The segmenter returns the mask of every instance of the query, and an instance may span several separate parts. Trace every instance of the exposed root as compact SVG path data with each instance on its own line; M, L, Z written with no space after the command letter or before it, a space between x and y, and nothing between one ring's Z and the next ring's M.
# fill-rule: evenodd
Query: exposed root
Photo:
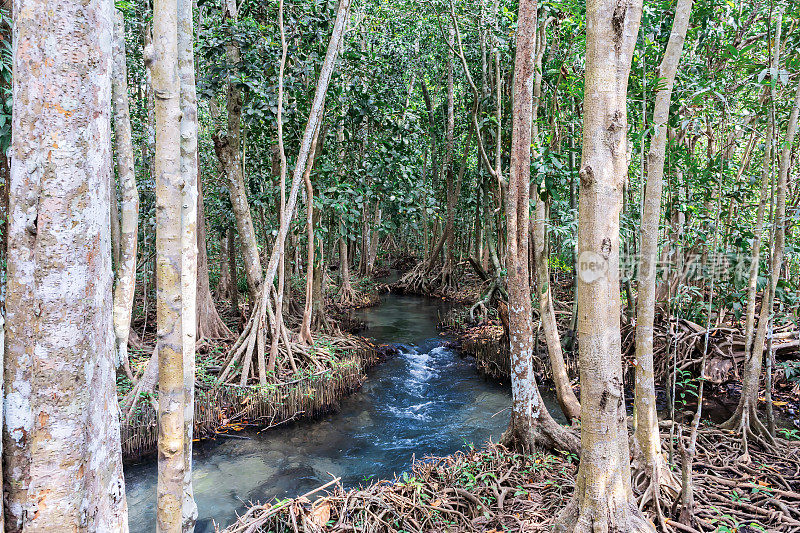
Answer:
M645 518L634 502L628 502L626 509L617 502L608 501L592 502L581 508L576 494L569 502L559 515L553 530L560 533L595 533L601 531L609 532L614 531L629 533L655 533L654 525Z
M654 512L660 526L665 529L666 519L664 508L670 508L682 489L677 475L672 471L665 458L665 454L660 450L651 456L640 447L638 439L634 436L630 441L632 459L631 463L632 483L632 489L637 497L638 507L641 511L648 508Z
M666 462L663 453L659 453L654 457L648 460L634 443L634 452L632 463L632 488L637 497L639 510L651 509L662 529L666 529L666 517L664 513L665 508L670 508L680 492L681 486L677 477ZM635 443L636 439L631 440Z
M487 307L498 290L499 286L496 280L493 280L485 293L469 310L469 318L471 323L477 323L475 316L475 311L478 310L482 316L482 320L486 320L488 317L488 309Z
M349 309L356 309L374 306L380 303L380 297L375 293L368 293L359 291L350 286L349 289L340 288L334 301L334 307L341 311Z
M280 320L277 327L268 327L277 321L267 298L260 298L260 307L253 312L242 333L230 349L222 365L223 369L218 378L219 383L237 383L243 386L251 384L265 384L278 381L291 373L320 371L326 368L326 361L340 353L359 347L359 341L351 337L330 336L323 334L316 335L315 343L310 345L291 335L285 325ZM266 359L267 338L271 339L269 360Z
M529 455L512 453L498 445L490 445L487 449L456 454L452 456L427 458L414 463L410 477L413 481L378 482L358 489L344 490L336 479L296 499L252 507L224 532L231 533L350 531L387 533L401 531L418 533L435 531L466 532L512 531L543 532L549 530L552 518L571 488L575 465L537 451ZM310 497L331 486L335 487L312 503Z
M501 437L500 444L506 448L524 453L530 453L536 450L548 450L554 452L568 452L576 455L580 455L580 438L573 430L560 425L548 416L541 416L536 419L533 425L529 425L515 419L513 415L509 425Z
M432 294L437 287L430 276L430 272L431 268L426 260L419 263L412 269L402 276L400 280L394 284L394 290L402 294Z
M653 524L637 508L634 502L627 502L628 525L615 530L612 523L596 520L595 516L607 517L613 512L596 505L582 510L573 496L576 472L575 463L534 450L529 454L512 453L500 446L492 445L482 451L471 451L442 458L427 458L414 463L408 480L383 481L348 491L334 482L319 488L336 487L311 503L312 492L300 498L253 506L225 531L231 533L354 531L390 533L401 530L417 533L437 531L465 532L514 531L537 532L552 531L557 518L561 520L561 531L578 532L611 531L653 532ZM665 524L669 529L691 533L714 531L726 526L731 531L747 524L769 531L797 531L800 526L800 443L779 442L782 451L778 454L753 449L753 460L759 467L735 463L736 446L729 443L729 433L707 428L697 434L697 453L693 462L695 506L694 527L677 522L678 509L664 506Z
M369 307L376 305L380 303L379 290L371 290L373 287L365 287L369 290L358 290L363 287L356 288L348 277L343 279L341 284L333 300L333 306L340 311Z
M759 419L756 405L751 401L745 399L739 403L734 415L728 420L719 426L721 429L733 431L740 436L739 440L741 451L738 461L747 464L751 463L751 457L749 451L751 444L754 443L767 450L774 451L776 443L776 439L771 435L769 431Z

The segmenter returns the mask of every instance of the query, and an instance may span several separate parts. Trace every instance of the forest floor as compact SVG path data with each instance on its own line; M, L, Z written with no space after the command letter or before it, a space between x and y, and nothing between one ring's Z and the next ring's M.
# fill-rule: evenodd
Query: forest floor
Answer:
M569 454L559 456L541 452L525 455L511 452L491 442L482 450L471 449L445 457L429 457L414 462L409 473L390 481L379 481L363 487L344 489L336 479L316 490L299 497L251 507L225 533L352 531L363 532L470 532L497 533L501 531L542 532L551 530L558 513L573 493L578 458ZM664 506L667 524L679 531L700 532L800 531L800 443L780 440L778 449L772 452L752 451L750 464L737 462L738 451L729 436L711 428L704 428L699 431L697 455L694 460L694 493L696 506L693 525L677 523L680 504Z

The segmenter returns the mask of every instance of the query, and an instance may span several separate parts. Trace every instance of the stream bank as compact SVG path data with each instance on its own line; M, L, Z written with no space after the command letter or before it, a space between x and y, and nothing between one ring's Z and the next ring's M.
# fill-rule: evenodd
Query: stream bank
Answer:
M230 431L240 431L244 426L262 427L278 425L300 418L315 417L335 409L339 400L362 386L365 371L379 361L382 356L380 348L364 340L354 341L355 348L349 349L331 361L329 368L300 376L292 380L259 386L246 386L198 382L195 398L194 435L199 441ZM147 402L142 401L134 413L123 418L121 425L121 435L123 458L127 461L155 454L158 434L157 414Z
M253 502L294 496L312 489L331 479L328 472L341 477L345 486L354 487L376 478L391 478L409 469L414 457L452 454L471 442L479 447L490 438L496 441L508 423L509 389L475 373L473 360L462 356L450 347L450 339L439 334L437 326L449 305L439 300L388 294L380 306L354 311L355 317L366 324L365 334L381 343L390 343L397 353L370 370L362 388L340 401L338 410L316 419L294 422L261 433L247 430L195 445L193 466L194 490L200 515L196 533L213 532L213 523L229 524ZM154 520L156 466L152 460L125 466L132 533L152 531ZM554 414L558 413L553 396L545 395Z
M309 496L250 507L238 521L227 528L224 533L287 533L356 532L393 533L466 532L495 533L502 531L534 533L552 531L559 513L572 497L577 469L577 457L538 452L522 455L491 444L480 450L469 450L444 457L429 457L414 463L408 476L390 482L377 481L361 487L349 489L333 484ZM751 449L751 463L745 464L735 459L740 451L731 445L727 433L704 426L699 433L694 468L695 524L701 531L794 532L800 528L800 476L800 443L780 441L780 456L771 451ZM698 532L694 527L679 523L680 504L673 506L664 499L665 522L677 531ZM680 460L676 457L675 469L680 470ZM648 511L648 518L655 523L656 518Z

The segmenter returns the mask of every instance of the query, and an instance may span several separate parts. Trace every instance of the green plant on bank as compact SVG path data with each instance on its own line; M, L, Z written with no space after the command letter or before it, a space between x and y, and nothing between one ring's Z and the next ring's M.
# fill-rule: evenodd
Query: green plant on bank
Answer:
M795 441L800 441L800 429L790 428L781 428L776 431L783 437L788 440Z
M718 518L713 518L708 521L712 524L717 524L714 531L717 533L737 533L744 525L758 531L768 531L763 526L755 522L743 524L732 515L722 512ZM713 509L718 513L720 513L719 509L715 508Z
M785 378L789 381L800 383L800 359L795 361L787 361L779 363L778 367L782 369L784 373Z
M691 398L696 399L698 396L699 380L693 376L692 372L688 371L688 370L676 369L675 381L677 394L676 400L676 404L682 408L687 406Z

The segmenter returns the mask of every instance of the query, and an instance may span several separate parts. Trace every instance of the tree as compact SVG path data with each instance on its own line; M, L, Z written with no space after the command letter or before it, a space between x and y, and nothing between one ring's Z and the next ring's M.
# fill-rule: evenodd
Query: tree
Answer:
M122 12L114 9L114 28L112 82L112 95L114 114L114 135L117 172L122 193L121 220L119 236L119 249L113 298L114 315L113 319L116 341L118 365L122 363L130 376L127 350L134 295L138 241L139 197L136 182L128 96L124 17ZM116 191L112 188L112 205L116 204ZM112 211L112 222L117 218Z
M183 369L183 433L182 530L189 533L193 531L198 512L193 496L192 479L192 449L194 422L195 348L198 328L197 313L198 257L198 208L199 204L198 131L197 102L195 78L193 16L193 0L177 0L177 64L180 88L180 167L181 189L180 217L181 239L181 314Z
M241 156L241 126L242 100L241 87L230 71L227 86L227 131L223 134L216 134L213 139L216 153L223 167L227 177L231 203L240 237L250 300L250 305L254 306L260 292L262 281L262 267L244 179ZM230 34L226 49L226 55L230 68L236 68L241 60L241 52L234 36ZM225 12L231 26L235 26L238 16L237 0L227 0Z
M57 11L44 2L14 2L13 144L11 150L6 319L4 460L7 531L127 531L127 508L123 478L115 381L110 226L111 133L110 128L113 14L111 2L61 2Z
M578 448L577 438L568 430L558 425L550 415L540 395L533 370L533 343L532 304L529 277L529 245L528 232L530 216L529 207L532 112L533 108L532 97L534 70L533 54L536 36L536 0L520 0L514 76L514 101L510 176L506 198L508 245L507 267L508 281L509 330L512 390L512 411L510 424L500 443L530 452L536 446L577 452Z
M158 457L157 532L176 533L183 530L183 521L186 429L184 420L187 401L185 390L185 373L191 374L192 368L185 369L183 317L185 313L183 283L184 258L183 193L184 180L181 157L181 83L178 60L178 0L155 0L153 10L153 49L146 51L152 74L152 86L157 97L155 101L156 138L154 169L156 181L156 237L158 393Z
M209 269L205 207L203 196L203 189L200 177L198 175L197 216L197 288L197 340L208 339L214 340L232 338L233 334L220 316L213 295L212 297L209 275ZM228 257L228 240L226 235L220 239L221 246L220 255L221 264L220 271L219 292L222 297L226 296L225 288L230 291L231 297L235 296L235 288L230 286L232 277ZM223 284L223 278L227 274L228 280Z
M282 214L278 231L264 278L265 288L261 293L258 303L243 331L231 349L228 363L220 377L221 381L239 360L243 359L242 380L245 384L256 341L258 345L258 360L263 362L264 354L263 336L268 325L267 317L272 307L272 289L282 259L284 246L296 208L299 191L310 155L314 134L322 119L325 98L334 68L337 54L343 40L351 3L350 0L341 0L336 11L336 17L324 60L322 65L307 122L302 136L299 150L292 176L291 185L285 209L281 209ZM274 328L270 360L274 361L274 348L280 328ZM271 315L272 324L281 324ZM286 336L282 335L284 343L288 344ZM276 302L282 297L279 290ZM261 372L260 380L265 381ZM279 144L283 143L280 134Z
M578 243L579 262L578 279L578 329L581 393L581 459L573 498L559 516L557 530L580 533L615 529L628 532L653 530L636 506L632 492L628 440L621 363L619 267L619 215L622 203L622 192L627 173L627 90L630 67L642 13L642 1L588 0L586 16L586 55L583 145L580 176Z
M314 309L315 254L314 221L315 216L314 201L314 190L311 178L315 156L319 147L320 124L318 125L314 135L309 156L309 160L303 178L306 189L306 205L307 217L306 221L307 235L307 262L305 304L299 336L302 342L312 345L314 341L311 330L312 320Z
M643 504L652 498L657 515L663 526L663 516L659 498L662 487L675 496L679 488L677 482L663 456L657 415L653 354L653 334L656 300L656 287L659 229L670 100L688 26L693 0L680 0L677 5L672 29L665 53L657 72L663 81L656 94L653 122L654 133L648 155L647 180L644 196L640 234L641 252L637 285L635 399L636 425L634 439L634 464L644 475Z
M780 157L775 194L775 205L769 280L764 290L757 328L752 348L746 345L747 356L740 400L736 410L731 418L721 427L740 431L742 441L742 459L745 463L750 461L747 445L748 436L760 441L768 446L774 442L774 438L758 419L757 411L759 383L768 324L772 318L775 295L783 264L784 250L786 235L786 200L793 145L797 133L800 110L800 84L799 82L790 111ZM777 52L780 41L780 29L775 41L777 62ZM760 245L760 239L756 238L753 247ZM782 17L779 11L778 26L780 28ZM750 267L757 272L757 268L757 264ZM777 80L772 79L773 89ZM759 214L763 216L763 212L759 206ZM755 249L752 256L757 259ZM771 119L773 127L775 122Z

